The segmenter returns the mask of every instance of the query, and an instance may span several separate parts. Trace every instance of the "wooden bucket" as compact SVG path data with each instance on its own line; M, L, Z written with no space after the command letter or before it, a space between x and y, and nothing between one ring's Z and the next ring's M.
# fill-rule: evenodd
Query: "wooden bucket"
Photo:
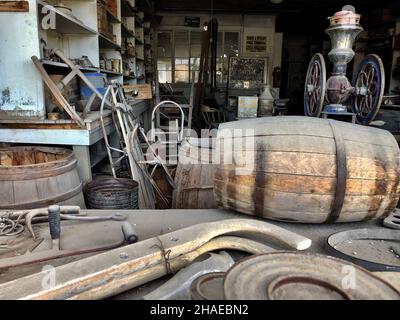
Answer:
M77 161L71 150L51 147L40 147L24 146L22 147L13 147L5 149L0 149L0 209L29 209L49 206L52 204L59 204L78 205L82 208L85 208L81 182L78 175L76 166Z
M399 197L400 152L396 141L389 131L331 120L306 117L292 116L288 117L260 118L226 123L220 125L217 139L220 157L225 156L225 161L219 165L215 174L215 199L220 206L233 209L243 213L276 220L313 223L361 221L379 217L390 213L397 205ZM242 140L242 145L233 150L231 145ZM243 136L250 140L247 146ZM231 156L233 162L226 161Z
M176 187L173 193L172 207L178 209L203 209L218 208L214 200L213 191L213 183L215 167L212 160L214 148L214 139L204 138L200 139L191 138L184 141L180 147L178 156L179 162L176 170L175 179Z

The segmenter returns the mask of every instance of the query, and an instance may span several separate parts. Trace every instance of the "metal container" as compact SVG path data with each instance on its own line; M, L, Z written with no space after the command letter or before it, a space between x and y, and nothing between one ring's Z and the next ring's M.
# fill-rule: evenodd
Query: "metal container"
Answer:
M271 89L269 85L265 85L263 91L259 97L258 102L258 117L271 116L272 116L273 112L273 105L274 99L271 93Z
M92 209L138 209L138 183L134 180L122 178L111 178L109 179L95 180L88 183L85 188L85 193L87 206Z

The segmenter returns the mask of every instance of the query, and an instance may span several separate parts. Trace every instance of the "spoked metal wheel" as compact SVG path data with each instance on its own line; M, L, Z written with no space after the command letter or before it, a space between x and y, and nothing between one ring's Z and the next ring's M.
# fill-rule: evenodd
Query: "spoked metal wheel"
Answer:
M353 101L353 111L357 116L357 121L363 124L367 124L374 120L379 111L384 92L385 80L384 68L381 60L375 53L370 55L366 56L359 66L357 74L353 81L353 85L355 88L355 93Z
M306 116L319 117L321 113L325 97L326 81L326 68L324 59L322 54L318 53L314 55L309 64L307 73L306 78L304 92L304 112Z

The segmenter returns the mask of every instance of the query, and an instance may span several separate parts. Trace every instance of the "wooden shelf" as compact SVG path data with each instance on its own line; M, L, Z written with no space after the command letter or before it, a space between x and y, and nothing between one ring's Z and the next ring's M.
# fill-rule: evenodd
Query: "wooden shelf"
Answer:
M137 57L134 55L132 55L124 53L123 55L122 53L122 56L128 59L133 59Z
M121 15L124 17L134 17L138 10L137 8L131 6L129 2L126 0L121 0Z
M135 27L142 28L143 26L143 22L141 18L137 15L135 15Z
M53 11L56 15L56 22L55 20L56 31L63 34L93 34L93 35L97 34L97 31L87 26L81 21L51 6L49 6L49 10ZM44 6L39 4L40 8Z
M127 79L129 79L133 80L137 78L136 76L128 76L124 75L123 77Z
M110 75L120 76L124 75L122 73L118 73L113 71L102 69L100 69L100 72L103 73Z
M121 47L110 39L103 35L99 33L99 48L102 49L115 49L120 50L121 48Z
M70 69L68 65L64 63L60 62L57 62L49 60L41 60L44 65L47 66L58 67L62 68L66 68ZM99 70L99 69L95 67L81 67L79 68L81 71L98 72Z
M104 9L107 13L107 19L112 23L121 23L120 19L119 19L115 16L113 14L104 4L98 1L97 2L98 4L104 8Z
M134 38L135 36L135 35L132 30L130 30L125 26L126 25L122 23L121 26L121 33L122 37L129 37Z

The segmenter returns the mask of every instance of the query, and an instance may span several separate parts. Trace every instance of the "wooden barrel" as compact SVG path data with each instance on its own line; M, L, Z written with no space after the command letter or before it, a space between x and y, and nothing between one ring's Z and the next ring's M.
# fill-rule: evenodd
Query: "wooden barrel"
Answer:
M179 149L178 158L178 165L176 170L175 179L176 187L173 193L172 207L179 209L203 209L218 208L214 200L213 191L213 184L215 165L213 164L214 148L214 143L215 139L204 138L200 139L191 138L184 141Z
M395 208L399 198L400 152L396 141L389 131L332 120L295 116L283 117L258 118L220 124L217 141L221 162L215 172L215 199L220 206L233 209L243 213L276 220L313 223L358 221L376 218L389 213Z
M53 204L59 204L78 205L85 208L81 182L76 169L77 161L71 150L51 147L42 147L24 146L22 147L13 147L5 149L0 149L0 209L29 209L43 207Z

